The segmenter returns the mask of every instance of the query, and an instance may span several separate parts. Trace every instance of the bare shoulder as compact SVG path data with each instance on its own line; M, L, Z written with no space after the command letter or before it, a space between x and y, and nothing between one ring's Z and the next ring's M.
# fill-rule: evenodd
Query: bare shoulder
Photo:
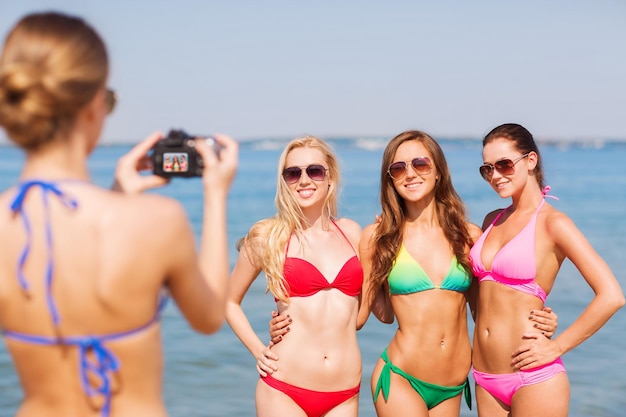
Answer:
M367 238L368 240L373 236L377 229L378 225L378 223L373 223L368 225L363 229L362 236L363 238Z
M139 211L147 216L153 216L156 218L171 218L171 216L182 215L186 216L184 208L180 202L171 198L154 194L139 194L141 195L125 196L123 198L128 205L129 209Z
M351 242L354 247L358 247L361 237L361 227L356 221L346 218L336 219L335 221L338 226L345 236L346 235Z
M476 242L481 235L483 231L482 230L479 226L473 223L467 223L467 227L470 234L470 236L473 242Z
M341 218L336 220L337 225L339 226L344 233L352 235L356 235L360 236L362 230L360 225L355 221L351 219L347 218Z
M500 208L495 210L491 212L486 215L483 221L482 230L485 230L495 219L504 209Z
M247 234L247 240L255 240L257 239L264 240L269 237L272 230L276 224L276 218L267 218L258 221L252 225Z
M369 248L373 247L372 242L374 236L376 232L378 224L377 223L373 223L366 226L363 230L360 241L360 250L366 252Z
M106 214L102 217L105 227L118 228L125 227L127 231L133 230L137 232L149 231L152 235L156 229L162 237L171 233L173 237L182 232L188 230L190 226L186 211L180 202L171 198L154 194L126 195L114 192L106 191L107 207Z
M545 220L544 224L549 235L555 238L560 235L567 234L574 232L578 232L578 228L574 223L569 216L550 205L546 204L544 211Z

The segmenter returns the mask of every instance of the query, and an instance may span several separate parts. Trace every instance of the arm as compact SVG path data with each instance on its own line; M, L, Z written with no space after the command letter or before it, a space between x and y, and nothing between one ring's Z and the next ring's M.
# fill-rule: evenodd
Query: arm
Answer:
M170 291L181 311L194 329L204 333L214 333L223 325L229 268L226 226L226 207L228 190L236 172L238 153L238 146L233 140L223 135L215 135L224 146L218 159L205 143L199 141L196 148L204 160L205 166L202 179L204 191L203 220L199 253L197 257L193 242L193 234L185 216L178 216L186 221L180 221L176 235L172 236L170 242L176 242L172 247L170 256L174 256L174 264L169 272L167 281Z
M392 323L394 319L393 311L388 297L384 292L384 287L379 288L374 294L371 290L372 286L371 278L372 262L375 249L373 238L376 227L376 224L369 224L363 231L359 245L360 258L364 273L364 279L360 299L359 310L357 320L357 329L361 329L368 319L371 311L375 311L375 315L383 322L388 323Z
M140 175L140 171L147 171L152 170L152 163L148 153L163 136L158 132L153 133L131 149L128 153L119 158L116 168L114 182L111 190L123 192L129 194L138 194L148 189L162 186L170 182L168 179L154 175Z
M289 327L292 322L292 320L288 313L280 314L275 311L271 312L272 317L269 323L270 347L280 342L286 334L290 331L290 327Z
M261 340L255 332L241 307L241 303L250 286L256 278L261 273L261 268L255 265L250 256L250 249L244 244L240 251L239 257L231 275L228 292L226 306L226 318L228 323L236 335L257 361L257 370L261 376L265 376L272 373L277 369L276 362L279 358Z
M596 332L609 320L612 315L624 305L624 295L619 283L606 263L596 252L586 238L568 217L564 213L554 212L546 221L548 233L554 242L559 259L567 258L571 260L593 291L595 296L579 317L555 339L549 340L539 334L525 335L531 342L519 348L514 354L522 359L516 364L516 368L523 369L532 368L551 361L571 350L586 340Z
M624 305L624 295L619 283L606 263L593 248L587 239L565 214L556 211L547 222L549 231L555 242L557 249L567 258L571 260L593 291L595 295L591 302L578 318L553 341L560 346L561 355L568 352L594 334L609 320L612 315Z
M470 310L471 315L474 321L476 321L476 311L478 299L478 281L477 277L472 276L472 282L467 292L467 298ZM483 231L480 227L472 223L467 224L468 229L472 242L476 242L480 237ZM483 223L483 227L486 228L490 222L488 219L490 215L488 215L485 219Z

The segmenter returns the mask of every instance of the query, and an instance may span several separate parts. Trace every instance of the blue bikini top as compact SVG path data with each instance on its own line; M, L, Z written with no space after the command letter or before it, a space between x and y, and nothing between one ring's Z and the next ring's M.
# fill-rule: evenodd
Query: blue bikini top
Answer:
M405 248L403 243L394 262L393 267L388 277L388 282L390 294L410 294L435 289L450 290L460 292L464 292L470 287L471 281L471 277L459 263L455 256L452 260L450 267L446 276L439 286L434 285L431 279Z
M118 333L100 336L47 337L27 334L6 330L2 331L4 337L22 342L40 345L51 345L76 346L79 351L79 369L81 384L88 397L104 396L104 403L101 410L102 417L108 417L110 413L112 395L111 378L113 373L119 370L120 366L119 361L112 351L105 346L105 342L121 339L142 331L158 321L166 304L167 298L163 293L159 300L156 314L149 322L135 329ZM60 317L51 290L53 282L54 272L52 245L53 240L49 209L49 197L53 196L58 198L63 205L71 209L78 207L77 201L63 193L57 183L38 180L23 181L17 185L17 193L10 206L11 211L20 215L26 232L26 243L18 261L17 277L21 287L26 293L29 289L29 285L24 273L24 266L28 258L31 246L32 232L29 220L23 205L24 200L29 190L37 187L41 189L44 208L44 214L47 260L44 279L46 284L46 297L49 313L56 328L60 322ZM94 354L88 356L89 351Z

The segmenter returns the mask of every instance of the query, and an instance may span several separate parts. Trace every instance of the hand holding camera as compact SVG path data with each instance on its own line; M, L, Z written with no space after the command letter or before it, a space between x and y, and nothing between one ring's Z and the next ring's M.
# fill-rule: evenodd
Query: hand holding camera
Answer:
M126 154L119 159L115 173L115 181L111 189L129 194L137 194L149 189L155 188L165 185L175 176L187 178L203 175L206 169L213 170L215 174L209 174L212 178L205 178L207 183L214 183L217 188L222 183L229 187L236 170L238 159L238 147L236 141L225 135L215 135L216 138L195 138L181 131L172 131L165 137L159 132L153 133L134 147ZM165 166L166 161L164 157L166 153L185 154L186 170L181 170L181 159L177 158L179 166ZM141 171L151 170L151 175L141 175ZM155 164L155 159L159 159L159 164ZM169 160L173 163L173 158ZM165 173L166 169L170 171Z
M196 149L197 141L204 140L218 157L223 146L211 137L195 137L188 134L181 130L171 130L167 136L156 143L153 150L152 158L154 174L165 178L178 177L197 177L202 176L204 168L204 163L203 159Z

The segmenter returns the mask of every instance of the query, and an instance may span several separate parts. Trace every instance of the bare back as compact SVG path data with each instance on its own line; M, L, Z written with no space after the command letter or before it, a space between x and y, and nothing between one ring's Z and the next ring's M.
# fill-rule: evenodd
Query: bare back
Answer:
M5 331L50 338L103 336L139 330L123 337L101 343L119 360L120 370L111 374L113 397L111 415L116 417L142 415L165 416L166 412L161 399L162 357L159 323L151 323L157 314L158 300L176 252L180 249L193 251L192 240L179 232L186 217L175 201L152 195L131 197L101 189L85 182L59 182L59 188L68 196L76 200L78 206L74 209L64 206L56 195L48 195L53 273L50 292L59 317L59 323L55 328L46 296L45 271L49 252L45 234L46 226L42 190L36 187L29 190L22 206L30 223L31 245L23 270L29 289L22 289L18 280L18 260L28 240L22 217L6 209L0 212L0 311L0 327ZM106 400L103 395L88 396L80 384L79 347L59 344L41 345L6 337L6 343L24 388L25 398L17 416L44 416L71 415L99 416ZM8 207L15 194L15 188L0 195L0 207ZM94 348L88 348L88 357L94 359ZM96 379L93 383L95 389L103 382Z

